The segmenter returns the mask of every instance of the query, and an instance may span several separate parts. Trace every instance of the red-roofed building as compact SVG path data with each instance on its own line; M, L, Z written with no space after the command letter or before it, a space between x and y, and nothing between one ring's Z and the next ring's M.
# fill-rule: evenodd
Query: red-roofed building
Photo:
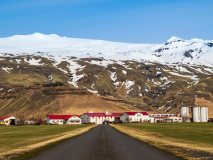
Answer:
M16 121L15 123L16 119L14 116L6 116L4 117L0 117L0 124L3 125L15 125Z
M81 119L80 115L47 115L46 118L46 123L49 124L61 124L59 125L66 124L81 124Z
M103 124L105 122L119 122L121 121L122 113L109 113L106 109L106 112L104 113L95 113L91 112L85 113L81 116L82 122L83 123L88 123Z
M150 118L148 113L146 112L125 112L122 117L122 122L124 123L139 122L146 122L151 121L149 122L154 123L154 118L150 117L152 118Z

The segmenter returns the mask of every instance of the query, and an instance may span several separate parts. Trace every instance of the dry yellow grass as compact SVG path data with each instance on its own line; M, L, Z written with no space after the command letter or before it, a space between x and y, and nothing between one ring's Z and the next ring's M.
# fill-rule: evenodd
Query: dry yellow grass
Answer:
M205 152L213 153L213 149L212 145L207 145L207 144L189 141L167 137L164 136L159 133L153 132L142 131L141 129L131 128L126 126L116 125L112 125L114 124L110 125L119 131L138 139L151 145L155 146L159 148L170 152L182 158L192 160L202 159L203 158L198 158L192 157L185 152L188 150L190 150L202 152L204 151Z
M40 115L41 114L82 114L88 111L101 112L105 112L106 109L112 112L124 112L128 110L134 110L136 109L132 106L127 104L117 102L113 102L104 100L99 97L95 95L65 95L61 96L57 96L51 103L40 108L40 110L34 114Z

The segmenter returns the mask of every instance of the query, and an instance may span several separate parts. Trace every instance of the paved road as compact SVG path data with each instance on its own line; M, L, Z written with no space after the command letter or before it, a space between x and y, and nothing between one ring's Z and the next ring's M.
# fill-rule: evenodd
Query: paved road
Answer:
M32 158L32 160L177 160L177 158L172 155L168 154L149 145L131 137L119 132L113 128L108 125L99 125L88 132L84 134L70 139L55 146L54 147L42 152L36 157Z

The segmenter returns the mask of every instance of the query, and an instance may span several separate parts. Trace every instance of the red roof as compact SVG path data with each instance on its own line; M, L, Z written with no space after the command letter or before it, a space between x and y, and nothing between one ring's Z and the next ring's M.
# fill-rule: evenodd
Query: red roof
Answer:
M122 115L122 113L106 113L108 114L102 113L85 113L89 116L94 117L98 116L97 117L101 116L100 117L112 116L115 117L121 117Z
M124 114L120 113L112 113L112 116L119 117L120 115L120 117Z
M48 115L46 116L50 119L68 119L74 116L76 116L80 118L80 116L78 115Z
M127 113L129 115L134 115L138 113L140 113L144 115L150 115L146 112L124 112Z
M1 117L0 120L2 120L6 119L10 117L13 117L11 116L4 116L6 117Z

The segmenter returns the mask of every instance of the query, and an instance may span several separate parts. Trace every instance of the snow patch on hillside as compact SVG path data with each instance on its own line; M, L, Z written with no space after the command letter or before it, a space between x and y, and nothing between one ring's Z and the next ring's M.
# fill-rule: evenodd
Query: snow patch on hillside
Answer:
M3 70L8 73L10 73L13 68L6 67L2 67L2 71Z
M213 69L208 68L204 68L204 70L209 71L207 72L213 73Z
M123 70L122 71L123 74L127 74L127 71Z
M126 80L125 87L126 85L126 91L127 89L126 93L129 94L131 90L133 90L132 86L136 83L134 81L130 81Z
M41 59L37 59L37 60L34 58L27 60L27 58L26 58L23 60L27 62L31 65L44 65L40 63L41 61ZM18 62L18 61L17 60L17 62ZM19 60L19 62L20 62L20 61Z
M116 81L117 79L116 72L112 72L110 76L112 80L112 81Z

